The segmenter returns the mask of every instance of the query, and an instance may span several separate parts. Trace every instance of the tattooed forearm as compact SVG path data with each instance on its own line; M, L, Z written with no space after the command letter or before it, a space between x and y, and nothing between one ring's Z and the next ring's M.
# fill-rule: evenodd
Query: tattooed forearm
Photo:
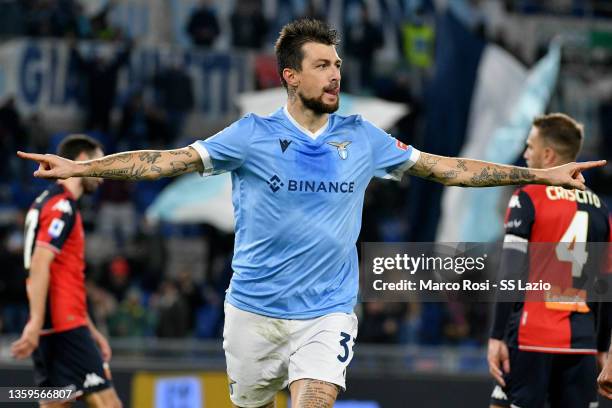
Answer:
M459 174L459 172L454 170L449 170L451 171L446 171L442 172L442 178L447 180L451 180L456 178Z
M82 167L79 175L86 177L98 177L123 180L153 180L162 177L171 177L195 171L202 171L203 167L199 156L190 151L191 147L168 151L140 151L120 153L99 159L80 163ZM183 160L175 160L179 156Z
M191 158L192 157L193 157L191 152L188 150L187 150L181 149L183 150L168 151L169 154L175 156L185 155L186 156Z
M166 175L171 176L175 176L190 172L197 171L197 165L193 163L188 163L184 161L172 161L170 164L172 168L172 170Z
M122 154L117 154L102 158L97 161L100 165L107 166L114 164L115 162L126 163L130 162L132 158L132 153L120 153ZM90 167L94 164L94 161L88 161L82 163L83 166Z
M415 165L409 171L414 175L425 178L431 178L433 174L434 169L442 157L438 156L430 155L423 152Z
M474 185L483 185L487 183L491 176L489 173L489 168L487 167L488 168L483 168L480 174L474 174L472 178L471 176L470 182Z
M91 171L91 177L98 177L116 179L134 179L134 180L142 178L151 168L143 165L137 167L133 163L131 167L115 169L111 169L99 171Z
M451 186L472 187L485 187L505 185L527 184L537 182L537 177L532 169L523 168L467 159L458 159L422 153L416 164L407 173Z
M474 173L470 180L472 186L490 186L503 185L526 184L535 179L535 175L528 170L509 166L497 166L493 165L482 168L480 173Z
M534 180L536 176L527 169L521 168L516 168L516 167L511 169L510 174L510 179L515 181L524 179L525 180Z
M144 152L139 154L139 157L140 161L145 161L152 164L156 162L161 156L161 152Z

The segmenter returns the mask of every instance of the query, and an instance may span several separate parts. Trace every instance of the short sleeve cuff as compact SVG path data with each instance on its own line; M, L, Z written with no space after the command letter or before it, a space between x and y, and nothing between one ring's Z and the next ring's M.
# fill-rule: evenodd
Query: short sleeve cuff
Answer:
M411 146L411 151L410 156L408 160L403 166L408 166L403 170L406 170L410 168L416 164L420 157L421 153L420 151L415 148Z
M396 167L383 178L388 179L399 181L401 180L404 173L409 169L414 166L419 159L421 152L410 145L410 151L408 159L404 162Z
M201 159L204 168L203 172L199 172L201 176L208 176L213 174L213 169L212 160L208 151L204 146L200 140L195 142L188 146L191 147L197 152Z

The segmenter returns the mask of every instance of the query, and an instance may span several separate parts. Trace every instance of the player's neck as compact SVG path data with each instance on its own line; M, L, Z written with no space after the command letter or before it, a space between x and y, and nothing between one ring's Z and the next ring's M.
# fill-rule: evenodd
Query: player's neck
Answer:
M295 121L301 126L314 134L327 123L329 115L325 113L323 114L318 114L307 108L296 98L292 101L290 97L287 104L287 110Z
M63 185L73 196L75 200L78 200L83 193L83 189L81 179L77 177L73 177L65 180L58 180L57 183Z

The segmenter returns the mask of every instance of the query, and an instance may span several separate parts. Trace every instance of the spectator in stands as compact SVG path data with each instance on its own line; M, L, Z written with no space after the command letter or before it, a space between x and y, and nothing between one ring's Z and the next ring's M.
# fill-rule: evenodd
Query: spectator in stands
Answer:
M142 294L140 290L136 288L131 288L128 292L125 299L120 304L116 311L109 317L108 322L109 332L112 337L139 337L148 336L154 334L155 320L154 314L147 308L144 307L142 301Z
M187 335L190 324L188 320L189 316L188 311L188 303L181 297L176 282L167 280L161 283L160 292L155 303L158 314L158 322L156 331L157 337L170 338L183 337Z
M122 50L114 55L108 55L115 52L108 49L97 48L93 57L84 57L79 51L74 43L71 46L71 54L79 71L83 75L82 79L85 84L86 94L85 98L86 118L85 128L89 130L98 130L103 132L108 135L110 128L110 116L116 94L118 73L123 66L128 62L132 46L129 41Z
M165 147L169 145L170 141L170 135L168 131L166 114L145 101L142 92L134 92L128 99L123 109L119 128L117 144L119 148L140 149L151 146Z
M94 322L99 331L105 335L109 335L108 320L117 310L117 300L108 292L91 280L87 280L86 285L88 305L90 310L90 316Z
M211 0L201 0L200 6L196 8L190 17L186 29L187 32L191 38L193 44L197 46L209 48L213 46L215 41L220 33L220 28L216 14Z
M101 284L104 289L113 295L114 298L118 301L123 301L131 285L131 271L129 263L123 256L117 255L112 259L108 265L106 274L103 276Z
M63 37L69 34L78 35L80 31L79 23L82 10L78 1L74 0L34 0L25 5L27 9L26 26L26 34L31 36L50 37Z
M108 240L114 242L117 248L121 248L131 241L136 233L136 210L132 198L135 185L117 180L109 180L102 185L100 189L100 207L97 215L96 230Z
M407 309L406 304L402 303L364 302L363 316L360 320L360 326L358 332L361 341L365 343L396 343L399 338L399 329Z
M26 3L22 0L5 0L0 3L0 37L6 37L22 35L26 32Z
M384 40L382 28L371 20L369 14L368 9L366 4L360 4L354 16L351 16L352 13L346 13L350 19L345 24L344 49L347 55L355 59L358 64L359 81L357 82L361 88L367 89L372 86L372 78L374 55L376 51L384 46Z
M23 126L21 116L16 107L14 95L9 95L0 106L0 138L11 140L14 142L16 148L20 149L26 147L27 141L25 130Z
M28 134L28 145L29 147L38 151L48 151L49 143L49 134L44 124L42 116L39 112L34 112L25 120L24 124L27 129L24 134Z
M3 325L0 332L15 333L20 333L27 322L28 314L28 303L24 283L26 276L23 266L23 253L24 237L23 231L24 213L20 211L11 226L7 229L5 234L0 234L0 265L2 265L2 280L0 283L0 308Z
M326 20L326 16L324 14L320 9L317 2L314 0L308 0L306 6L303 16L304 17L320 20L324 21Z
M198 308L202 306L203 302L202 288L194 281L192 272L188 270L182 270L178 273L177 280L178 288L180 296L187 304L187 315L188 327L190 330L194 330L195 320L195 313Z
M191 78L185 70L182 61L177 56L173 62L169 65L165 67L154 77L153 82L157 98L157 105L164 111L167 127L168 136L165 145L176 143L182 135L183 124L186 116L194 107L194 102L193 83Z
M235 48L261 49L265 40L267 32L267 23L262 11L262 0L238 0L236 7L231 16L232 38L232 43Z
M157 225L155 225L143 218L137 233L133 241L133 245L131 248L131 260L133 267L140 279L140 285L143 290L150 293L155 291L159 286L163 278L167 257L166 239L162 234L161 228Z
M28 136L26 130L23 125L21 116L15 104L15 99L13 95L9 95L0 106L0 159L3 164L0 168L0 180L9 180L19 175L19 169L23 168L20 163L15 160L14 151L28 147Z
M109 15L117 1L113 0L107 3L102 9L91 18L90 22L91 34L92 38L107 41L118 41L123 38L123 34L122 30L116 27L112 26L108 20Z

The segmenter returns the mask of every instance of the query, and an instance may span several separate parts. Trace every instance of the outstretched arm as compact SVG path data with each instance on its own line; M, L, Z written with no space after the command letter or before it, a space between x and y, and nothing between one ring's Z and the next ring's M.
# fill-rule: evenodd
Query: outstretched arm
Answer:
M96 177L121 180L154 180L164 177L172 177L196 171L202 172L204 168L199 154L191 147L172 150L150 150L134 151L119 153L92 160L79 162L66 159L50 154L37 154L18 152L19 157L39 162L39 169L33 173L35 177L54 179L64 179L72 177Z
M572 189L585 190L584 179L581 172L590 168L606 165L606 160L578 163L570 163L560 166L547 169L534 169L493 163L484 161L461 158L445 157L422 152L416 164L406 171L406 173L441 183L448 186L475 187L487 187L507 185L540 184L557 185Z

